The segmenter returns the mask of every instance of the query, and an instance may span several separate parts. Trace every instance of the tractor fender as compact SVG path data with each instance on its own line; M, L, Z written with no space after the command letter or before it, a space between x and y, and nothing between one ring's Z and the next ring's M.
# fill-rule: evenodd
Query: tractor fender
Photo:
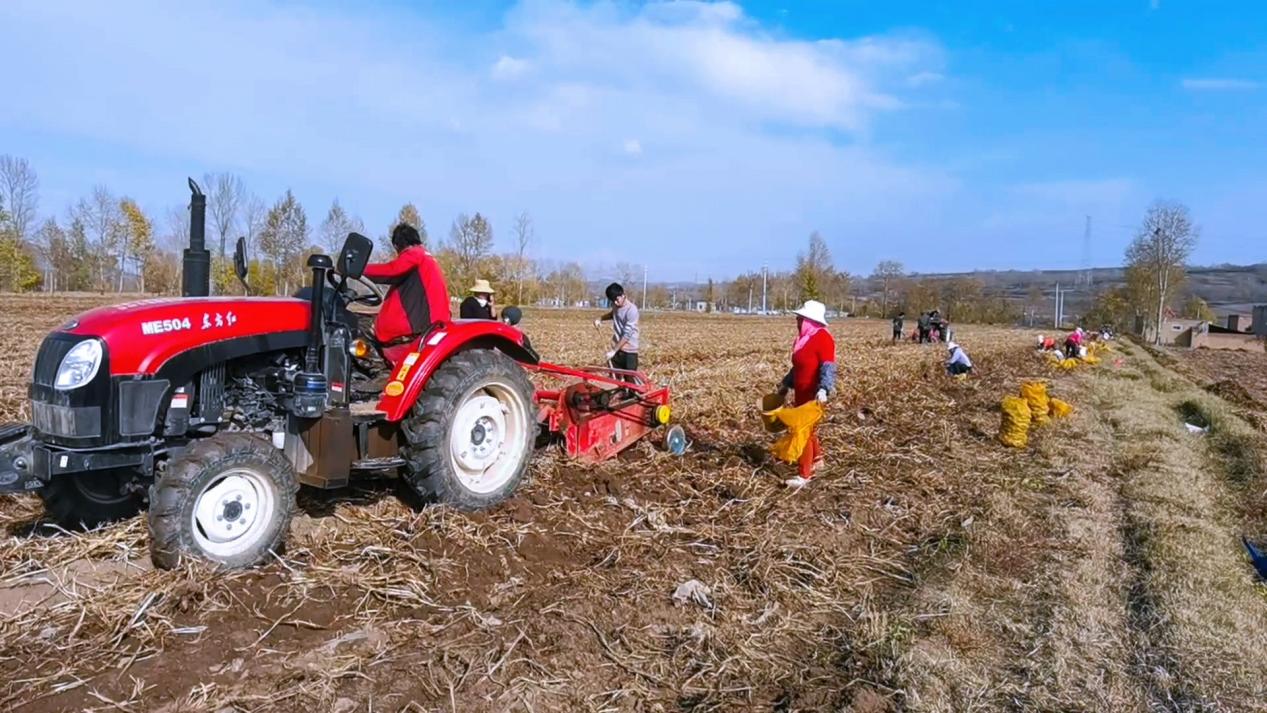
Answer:
M377 406L377 410L383 412L387 421L398 422L405 418L422 392L431 375L452 355L471 349L498 349L520 363L535 364L539 362L537 354L525 344L524 334L516 328L497 321L481 320L458 320L436 327L423 337L417 350L408 354L397 366Z

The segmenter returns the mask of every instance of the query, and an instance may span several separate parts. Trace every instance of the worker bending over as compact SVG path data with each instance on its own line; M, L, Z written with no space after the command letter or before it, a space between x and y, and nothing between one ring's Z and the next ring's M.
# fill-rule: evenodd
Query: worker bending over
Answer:
M638 353L639 349L639 310L626 295L622 286L618 283L612 283L605 289L605 294L612 306L609 311L595 320L594 325L600 328L603 321L611 321L613 330L612 347L605 355L613 368L633 371L638 369L639 365Z
M954 342L949 342L947 346L948 348L949 358L946 365L947 373L953 376L970 373L973 368L973 364L965 351L961 346Z
M425 333L434 323L450 321L451 315L447 287L441 269L435 259L424 248L418 231L412 226L403 223L396 226L391 235L391 241L398 254L392 261L367 265L362 276L375 283L389 286L375 321L375 338L379 343L387 360L394 365L413 348L412 342Z
M1080 351L1084 344L1084 333L1081 327L1078 327L1068 335L1065 341L1065 349L1066 357L1071 358L1076 358L1080 356Z
M814 400L825 404L836 385L836 348L833 336L828 330L824 303L809 299L794 313L797 317L797 336L792 348L792 367L780 384L779 394L785 397L790 389L793 394L793 406L800 406ZM807 485L824 456L814 428L798 462L799 475L784 482L790 487L797 488Z

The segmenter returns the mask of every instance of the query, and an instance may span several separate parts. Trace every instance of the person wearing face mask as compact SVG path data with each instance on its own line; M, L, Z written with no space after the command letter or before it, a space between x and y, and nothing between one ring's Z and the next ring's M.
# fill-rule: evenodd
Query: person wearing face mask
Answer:
M470 290L471 294L460 303L459 313L460 319L482 319L491 320L495 319L493 312L493 289L488 281L484 279L478 279Z
M792 391L794 407L816 400L825 405L836 386L836 344L827 326L825 304L815 300L808 300L796 312L797 335L792 348L792 367L781 382L778 392L783 398ZM799 488L808 483L824 457L817 435L812 430L808 442L800 457L798 476L785 481L788 487Z

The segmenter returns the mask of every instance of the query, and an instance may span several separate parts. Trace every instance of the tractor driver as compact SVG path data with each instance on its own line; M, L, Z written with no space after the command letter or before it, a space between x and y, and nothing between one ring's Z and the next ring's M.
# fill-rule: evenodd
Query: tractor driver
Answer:
M424 249L418 230L404 222L393 228L391 241L398 254L393 261L366 265L363 276L375 283L389 286L375 323L375 337L388 361L395 365L413 348L412 343L426 332L433 324L451 320L450 305L446 282L437 261Z

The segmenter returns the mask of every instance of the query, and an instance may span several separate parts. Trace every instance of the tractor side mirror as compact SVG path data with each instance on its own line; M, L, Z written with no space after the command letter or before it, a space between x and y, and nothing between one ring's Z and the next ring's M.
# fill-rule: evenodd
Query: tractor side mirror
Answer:
M245 251L246 245L244 237L240 237L237 241L233 258L234 269L237 277L249 294L249 286L247 282L248 269Z
M374 245L370 239L353 231L348 236L340 253L336 267L338 273L349 279L357 279L361 277L368 262Z

